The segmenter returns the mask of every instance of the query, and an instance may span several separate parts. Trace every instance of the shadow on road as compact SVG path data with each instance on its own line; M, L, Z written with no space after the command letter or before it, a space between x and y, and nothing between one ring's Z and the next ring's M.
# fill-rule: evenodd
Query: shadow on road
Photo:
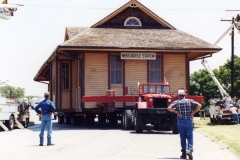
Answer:
M116 125L112 125L107 122L105 123L101 123L95 122L95 124L93 125L82 125L64 124L59 124L55 119L53 122L53 131L66 130L121 130L125 132L129 132L131 134L138 134L140 133L136 133L135 130L123 130L120 122ZM152 125L146 125L142 134L172 134L172 132L170 131L162 131L154 130ZM38 123L28 127L28 129L34 132L39 132L40 130L41 122L38 122Z

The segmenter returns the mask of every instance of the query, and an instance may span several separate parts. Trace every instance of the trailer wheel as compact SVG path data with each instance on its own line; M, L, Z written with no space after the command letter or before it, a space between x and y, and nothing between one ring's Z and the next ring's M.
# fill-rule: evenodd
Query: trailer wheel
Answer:
M132 111L130 110L125 110L125 114L124 112L125 116L125 129L127 130L131 130L132 128Z
M95 124L94 117L95 119L94 115L86 115L86 125L94 125Z
M154 130L158 130L159 128L159 124L154 124Z
M125 129L126 125L125 124L125 110L124 110L122 115L122 119L121 123L122 125L122 129Z
M143 131L143 115L138 111L136 111L136 123L135 130L136 128L136 133L142 133Z
M177 123L177 116L174 116L172 122L172 133L174 134L178 134L179 133Z
M58 123L61 124L65 123L64 122L64 116L58 116L57 120L58 118Z
M5 121L5 123L9 130L12 130L13 129L15 125L14 118L13 116L10 116L9 120Z
M110 114L109 117L109 123L114 126L115 125L117 125L118 121L117 114Z
M99 114L98 117L98 122L101 123L106 123L106 114Z

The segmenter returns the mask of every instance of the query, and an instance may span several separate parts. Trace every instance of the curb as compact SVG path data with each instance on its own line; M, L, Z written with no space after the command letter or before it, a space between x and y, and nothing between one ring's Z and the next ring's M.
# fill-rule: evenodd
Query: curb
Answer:
M199 133L204 135L204 136L208 138L219 145L225 149L227 149L233 153L235 155L239 157L240 155L237 154L233 149L229 148L229 145L219 140L218 140L213 136L205 132L197 130L193 130Z

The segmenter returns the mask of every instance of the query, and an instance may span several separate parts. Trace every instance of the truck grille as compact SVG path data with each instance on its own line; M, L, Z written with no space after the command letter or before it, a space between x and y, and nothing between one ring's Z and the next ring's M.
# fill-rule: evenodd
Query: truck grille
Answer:
M153 98L153 102L154 108L167 108L168 107L167 104L168 99L164 98Z

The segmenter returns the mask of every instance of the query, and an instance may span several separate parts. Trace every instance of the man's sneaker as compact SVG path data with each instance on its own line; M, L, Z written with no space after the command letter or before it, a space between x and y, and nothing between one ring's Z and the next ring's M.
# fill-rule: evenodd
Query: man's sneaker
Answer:
M193 156L191 151L187 153L187 157L188 156L190 160L193 160Z
M186 159L186 154L181 153L183 154L181 155L180 156L181 159Z
M39 144L39 146L43 146L43 144Z
M56 144L47 144L47 146L54 146Z

